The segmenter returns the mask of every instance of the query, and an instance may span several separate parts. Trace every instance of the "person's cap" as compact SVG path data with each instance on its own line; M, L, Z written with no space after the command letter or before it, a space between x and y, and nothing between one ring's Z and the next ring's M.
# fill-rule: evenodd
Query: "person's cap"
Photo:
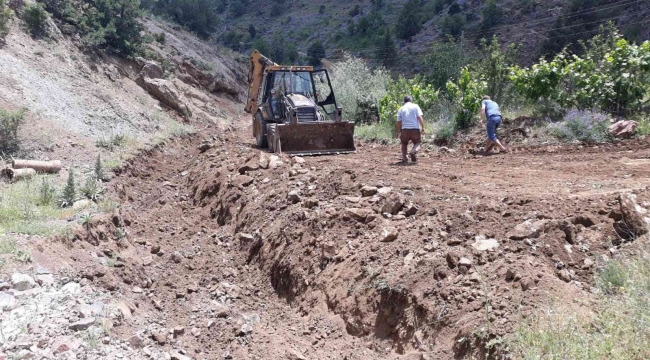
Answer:
M413 100L412 96L408 95L407 94L404 98L404 103L412 102Z

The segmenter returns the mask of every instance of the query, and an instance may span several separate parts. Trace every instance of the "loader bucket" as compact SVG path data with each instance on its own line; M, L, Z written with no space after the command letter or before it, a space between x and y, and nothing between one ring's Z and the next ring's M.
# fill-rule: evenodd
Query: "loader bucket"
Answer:
M286 153L292 155L301 155L306 156L328 154L338 154L351 153L356 151L354 140L354 122L311 122L309 123L287 124L270 124L268 130L268 140L271 151Z

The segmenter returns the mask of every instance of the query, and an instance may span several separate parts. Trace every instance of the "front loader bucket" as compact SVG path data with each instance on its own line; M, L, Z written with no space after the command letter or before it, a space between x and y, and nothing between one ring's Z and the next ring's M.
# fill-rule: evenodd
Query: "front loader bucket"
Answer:
M267 132L268 136L269 148L274 152L280 152L292 155L303 155L305 156L327 154L338 154L351 153L356 151L354 143L354 122L311 122L309 123L287 124L269 124Z

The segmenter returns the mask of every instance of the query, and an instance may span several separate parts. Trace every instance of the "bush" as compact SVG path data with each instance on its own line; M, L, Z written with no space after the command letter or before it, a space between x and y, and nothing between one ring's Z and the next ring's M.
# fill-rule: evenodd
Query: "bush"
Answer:
M490 96L499 103L502 107L520 102L510 78L510 69L517 63L521 46L516 44L511 44L503 51L501 45L495 35L489 43L484 38L481 42L480 48L478 52L480 55L480 59L470 66L473 72L481 74L487 83L486 94Z
M434 136L437 144L446 143L444 144L449 144L456 132L456 126L453 119L442 119L434 124L433 131Z
M21 13L21 17L25 24L26 30L34 37L43 37L47 35L47 26L48 14L41 4L37 3L31 3L24 7Z
M166 34L163 32L161 32L153 35L156 42L157 42L163 45L166 43Z
M416 35L420 32L422 25L421 26L420 9L420 2L417 0L408 0L397 17L396 33L399 38L407 40Z
M56 187L51 184L50 182L43 178L42 183L39 189L39 194L38 205L44 206L48 206L52 205L55 199L56 195Z
M12 10L8 8L6 4L6 0L0 0L0 42L4 42L5 39L9 32L9 23L13 15Z
M24 121L26 110L22 109L16 112L12 112L0 109L0 154L12 154L19 150L20 144L18 137L18 130L20 126Z
M457 128L462 129L466 129L474 125L478 117L478 113L481 108L481 100L487 88L487 84L479 74L473 73L467 68L463 68L457 84L451 81L447 83L447 93L459 109L454 119Z
M465 21L461 14L455 14L455 15L443 18L442 27L443 34L456 38L460 36L465 26Z
M436 89L445 90L447 81L456 81L462 67L466 65L460 61L464 60L462 54L463 50L460 43L452 42L434 43L432 50L422 59L422 71L425 75L427 82L431 83Z
M74 176L74 169L70 168L66 185L63 191L61 202L61 207L71 207L74 203L77 197Z
M380 102L380 120L394 125L397 120L397 115L398 111L403 104L404 95L412 95L414 103L419 105L423 112L427 112L435 103L438 99L439 92L433 88L432 84L426 84L420 75L408 80L401 75L396 81L389 81L386 88L388 92Z
M373 70L368 67L363 59L348 57L345 61L335 64L332 70L331 76L332 86L336 95L338 104L343 108L343 115L344 119L355 120L355 115L359 113L359 109L358 104L362 102L377 104L386 94L386 87L390 79L389 74L382 68Z
M608 116L604 114L586 111L570 110L566 115L563 122L549 125L548 131L553 136L561 140L570 141L578 141L590 143L604 142L610 140L611 138L607 130L610 124L610 120Z
M316 66L320 65L321 59L325 58L325 49L322 43L318 41L314 41L310 46L307 52L307 56L309 57L309 61L311 65Z
M241 1L234 1L230 3L230 8L231 16L237 18L242 16L246 13L247 9L246 5Z
M369 125L367 124L359 125L355 127L355 137L365 140L375 141L380 140L391 140L394 136L394 126L387 122L378 122L378 123Z

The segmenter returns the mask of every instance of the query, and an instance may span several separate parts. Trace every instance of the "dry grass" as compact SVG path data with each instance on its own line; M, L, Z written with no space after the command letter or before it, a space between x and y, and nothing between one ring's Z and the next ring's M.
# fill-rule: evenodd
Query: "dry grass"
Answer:
M518 327L510 344L513 357L523 359L569 359L584 360L601 359L606 360L650 359L650 320L650 259L639 259L620 262L609 262L600 273L597 279L597 286L599 290L598 301L592 316L566 311L556 306L549 307L546 311L539 313L537 317L523 322Z

